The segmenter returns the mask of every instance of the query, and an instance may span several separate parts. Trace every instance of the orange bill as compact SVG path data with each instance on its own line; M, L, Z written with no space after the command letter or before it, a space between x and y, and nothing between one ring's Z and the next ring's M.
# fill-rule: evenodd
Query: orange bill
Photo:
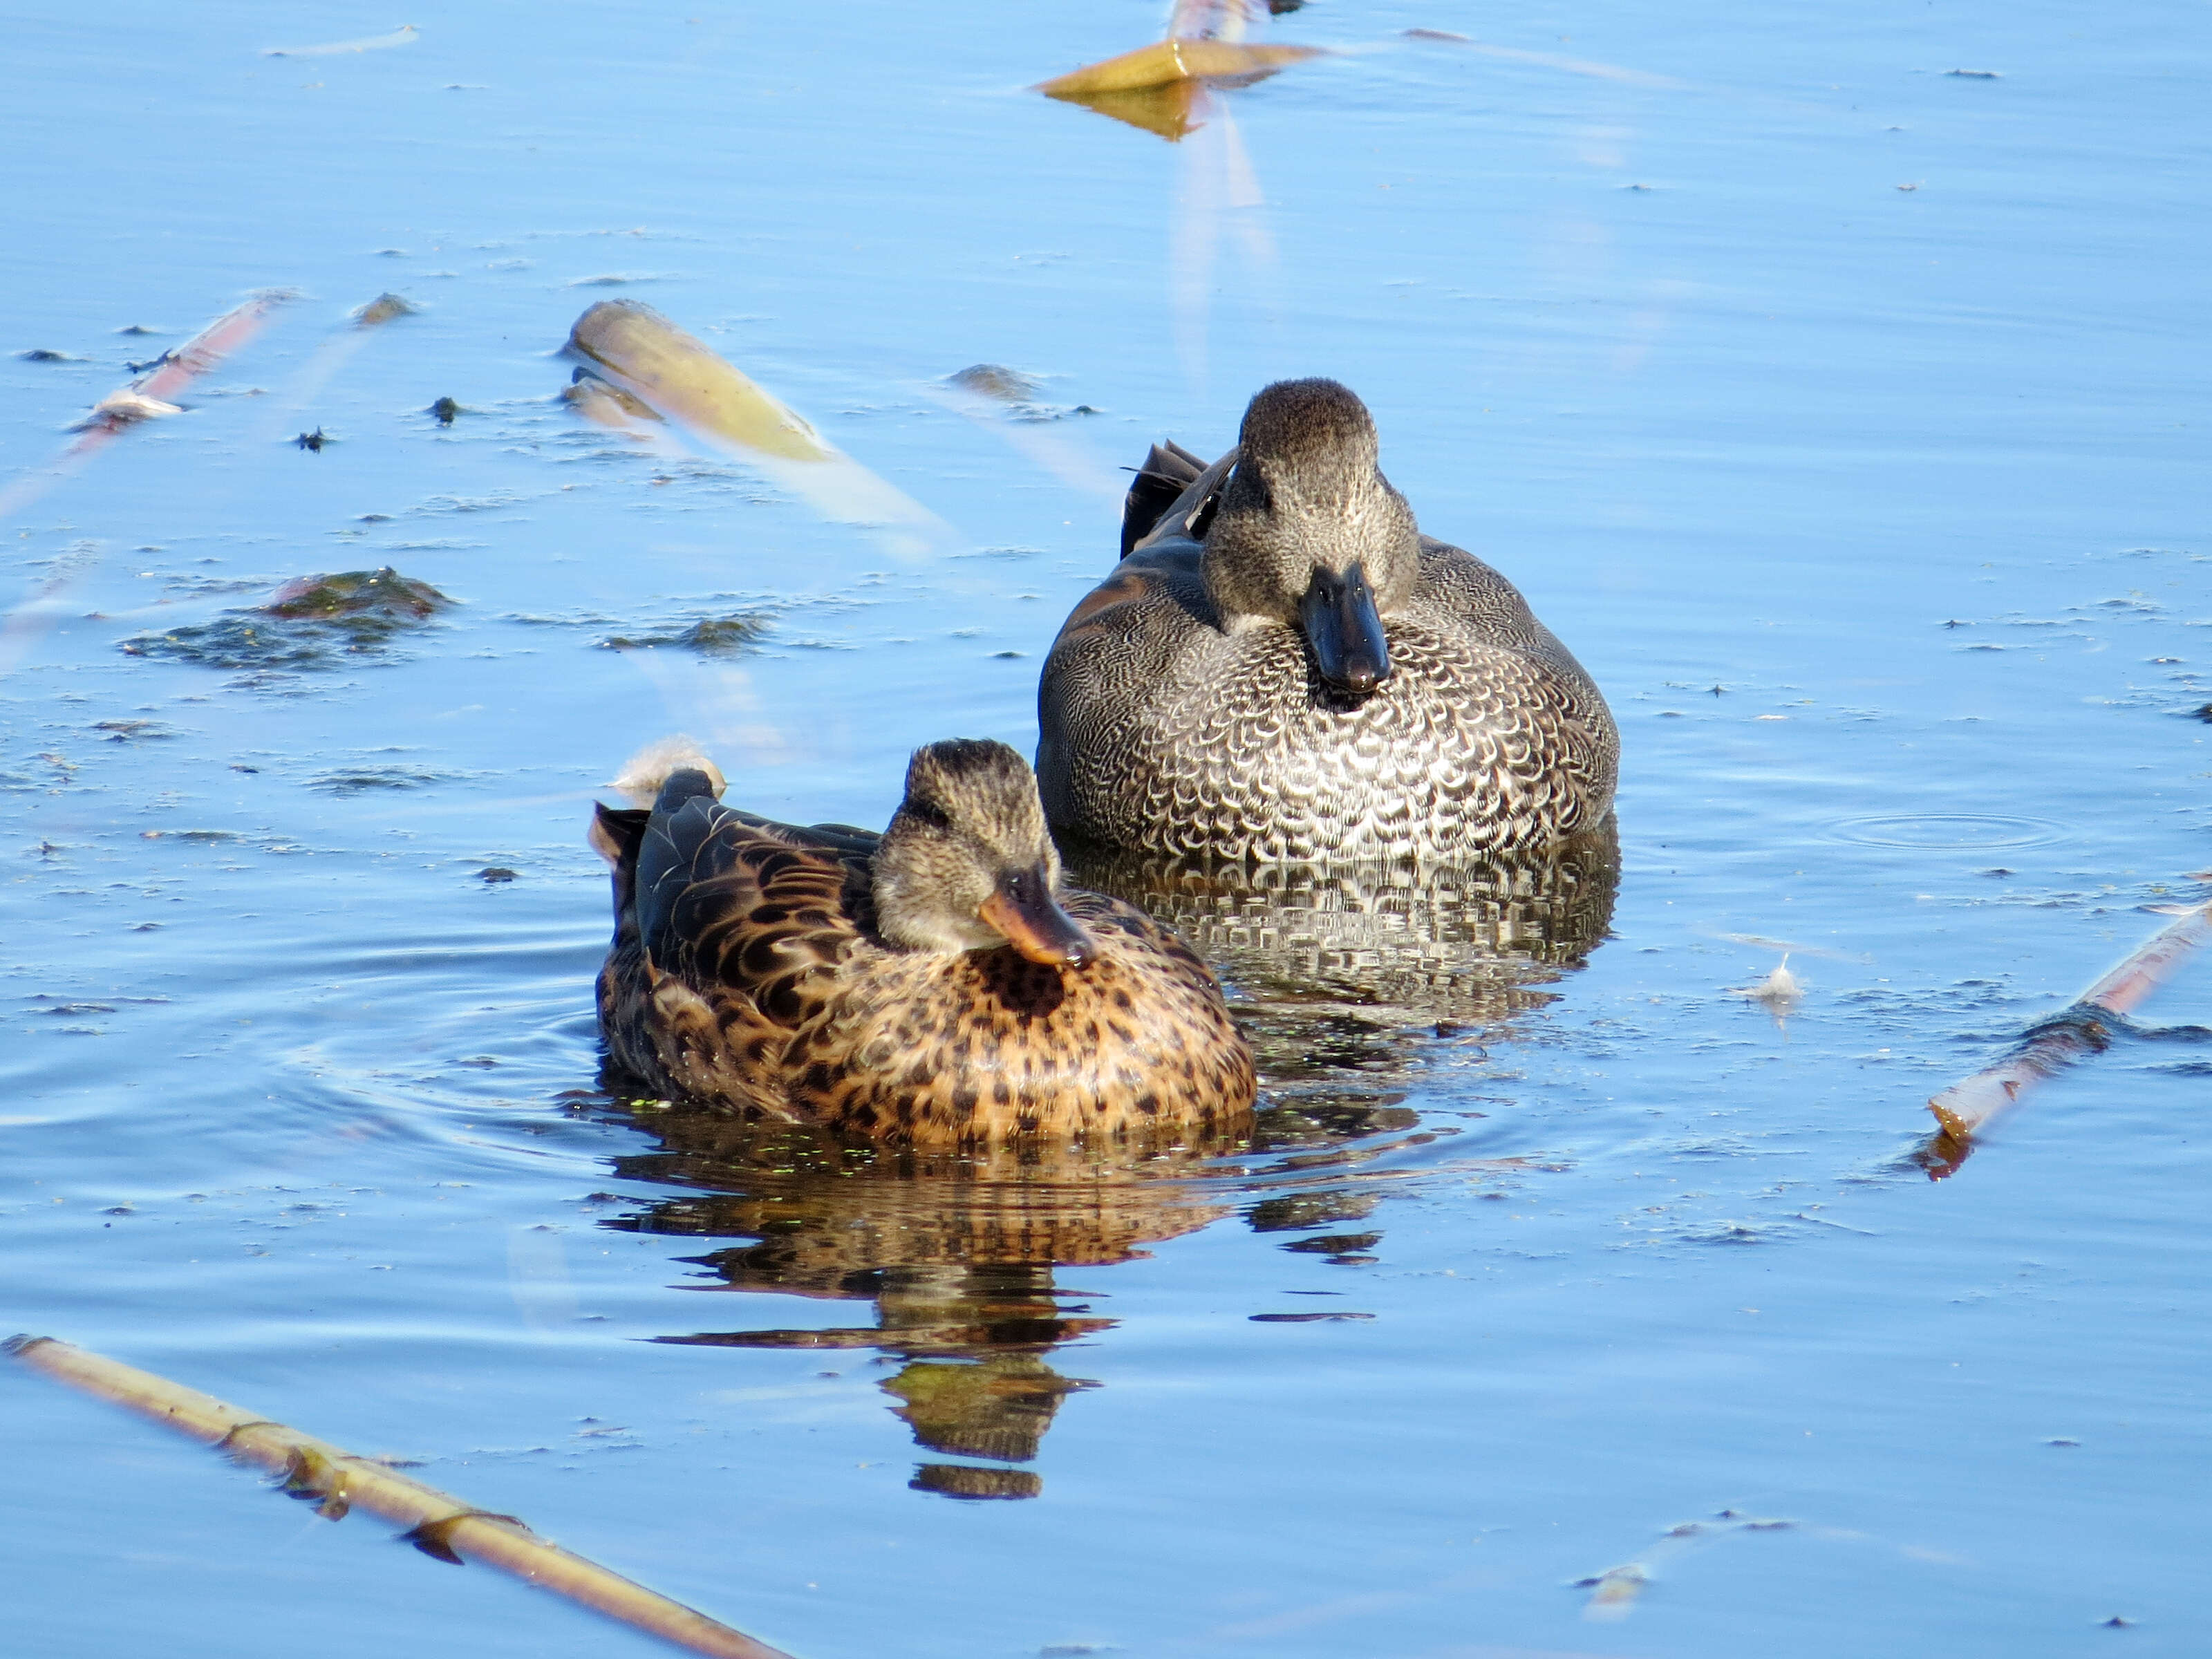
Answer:
M1097 954L1095 943L1086 931L1063 910L1054 898L1045 870L1041 864L1028 870L1011 872L1002 876L993 895L980 907L979 916L1026 959L1044 965L1081 968Z

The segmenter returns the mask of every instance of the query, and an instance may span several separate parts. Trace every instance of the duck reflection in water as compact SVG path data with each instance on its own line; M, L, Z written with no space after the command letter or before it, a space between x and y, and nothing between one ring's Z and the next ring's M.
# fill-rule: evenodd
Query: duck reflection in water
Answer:
M1549 986L1579 967L1607 935L1619 883L1620 857L1616 823L1609 814L1591 831L1533 852L1447 865L1418 861L1349 860L1301 865L1247 865L1067 845L1065 858L1073 879L1136 905L1190 942L1222 979L1264 1079L1279 1100L1296 1054L1307 1050L1316 1034L1350 1028L1402 1056L1421 1036L1485 1036L1553 1000Z
M880 1382L922 1449L971 1462L922 1463L912 1487L962 1499L1036 1497L1042 1480L1027 1469L1065 1398L1097 1383L1055 1370L1047 1356L1111 1328L1115 1322L1095 1311L1103 1292L1056 1284L1056 1268L1107 1266L1146 1255L1144 1245L1187 1234L1243 1207L1256 1231L1310 1231L1366 1215L1375 1193L1316 1189L1243 1201L1253 1172L1236 1157L1412 1124L1413 1113L1376 1106L1313 1116L1280 1109L1262 1114L1257 1133L1118 1146L1111 1154L1048 1141L964 1153L891 1149L802 1125L744 1123L727 1115L676 1104L635 1119L661 1139L660 1150L617 1160L617 1175L698 1189L604 1224L651 1234L754 1240L684 1259L716 1283L697 1287L873 1303L877 1323L816 1329L756 1328L669 1334L658 1340L688 1346L878 1352L898 1368ZM635 1090L610 1075L607 1093L635 1099Z

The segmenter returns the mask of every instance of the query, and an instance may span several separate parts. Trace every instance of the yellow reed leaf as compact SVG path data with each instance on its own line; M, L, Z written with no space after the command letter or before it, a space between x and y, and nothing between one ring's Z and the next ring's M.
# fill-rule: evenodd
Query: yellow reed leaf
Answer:
M1286 45L1254 45L1212 40L1170 39L1094 64L1040 84L1034 89L1056 98L1085 99L1105 94L1136 91L1200 78L1231 77L1269 73L1291 64L1323 54L1320 48Z
M607 378L674 421L756 453L797 462L827 462L836 455L809 425L712 350L650 307L632 300L603 301L590 307L574 325L568 349L606 373Z

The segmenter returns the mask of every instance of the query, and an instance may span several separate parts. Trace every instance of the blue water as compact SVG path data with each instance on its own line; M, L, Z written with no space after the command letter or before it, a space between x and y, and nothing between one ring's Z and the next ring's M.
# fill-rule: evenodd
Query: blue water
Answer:
M264 52L386 35L388 13L20 9L9 33L12 245L0 325L0 481L42 469L91 403L254 289L300 290L259 339L9 519L0 728L0 1200L5 1316L376 1453L809 1659L866 1654L2195 1654L2206 1650L2205 1048L2136 1034L2045 1089L1945 1182L1915 1164L1923 1103L2210 888L2202 382L2208 31L2191 14L1887 3L1845 14L1314 4L1270 35L1343 51L1232 94L1180 145L1022 88L1157 33L1152 5L1072 11L451 9L405 44L305 58ZM1033 742L1035 672L1060 617L1112 557L1120 473L1157 436L1215 453L1260 383L1316 372L1358 389L1423 527L1499 564L1602 684L1623 726L1622 868L1608 938L1491 1017L1437 1032L1394 1009L1279 1008L1249 981L1286 1137L1200 1170L826 1173L602 1090L589 994L608 924L587 804L641 744L681 729L712 747L750 808L880 823L913 744L955 733ZM202 1450L23 1372L3 1376L10 1628L27 1650L222 1655L650 1651L573 1609L287 1505ZM648 448L573 415L556 349L585 306L624 295L666 312L952 527L946 548L909 560L732 463ZM392 565L459 602L377 653L259 672L118 649L260 602L289 578ZM768 630L735 657L599 644L743 613ZM985 362L1039 381L1028 420L949 399L944 378ZM1626 1565L1650 1581L1612 1621L1575 1583ZM2144 1011L2154 1023L2208 1017L2203 963ZM1785 1020L1747 996L1783 953L1806 990ZM365 332L346 318L387 289L420 309Z

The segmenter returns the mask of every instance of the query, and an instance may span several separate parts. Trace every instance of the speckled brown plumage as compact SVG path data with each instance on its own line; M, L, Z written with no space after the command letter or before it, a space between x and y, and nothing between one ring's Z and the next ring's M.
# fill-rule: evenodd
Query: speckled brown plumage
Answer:
M1049 653L1040 684L1039 782L1054 824L1104 846L1199 857L1301 861L1333 857L1463 857L1532 848L1595 827L1609 813L1617 767L1617 729L1595 685L1502 574L1466 551L1419 534L1404 501L1374 468L1372 427L1355 397L1330 381L1270 386L1248 412L1243 444L1202 471L1187 452L1156 447L1132 489L1121 565L1072 613ZM1373 580L1391 671L1373 690L1351 696L1323 678L1307 633L1262 597L1240 611L1239 593L1295 592L1306 569L1342 570L1358 559ZM1255 442L1270 446L1267 471L1243 480ZM1158 500L1176 479L1185 487L1164 513Z
M612 856L617 933L598 987L602 1029L616 1060L664 1091L760 1116L790 1118L902 1145L987 1145L1018 1136L1113 1137L1188 1124L1213 1132L1249 1113L1255 1091L1250 1059L1208 970L1182 943L1131 906L1091 893L1060 890L1057 902L1096 945L1082 967L1028 961L1012 948L936 950L901 946L883 936L876 913L878 836L843 827L799 830L718 805L701 773L678 773L650 813L599 808L598 842Z

